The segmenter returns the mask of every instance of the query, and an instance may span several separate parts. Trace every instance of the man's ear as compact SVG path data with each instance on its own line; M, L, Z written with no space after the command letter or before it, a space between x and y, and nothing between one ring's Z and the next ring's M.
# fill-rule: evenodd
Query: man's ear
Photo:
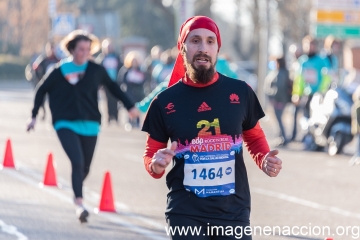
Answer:
M184 43L182 43L180 50L180 55L184 58L186 58L186 47Z
M181 45L180 52L182 53L186 53L186 48L185 43L182 43Z

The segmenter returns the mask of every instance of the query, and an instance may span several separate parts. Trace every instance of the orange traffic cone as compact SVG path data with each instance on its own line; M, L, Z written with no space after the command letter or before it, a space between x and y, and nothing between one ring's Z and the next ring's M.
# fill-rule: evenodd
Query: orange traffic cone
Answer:
M50 186L58 186L57 181L55 169L53 163L53 154L49 152L48 159L46 167L44 176L43 185Z
M116 212L114 204L114 201L112 187L110 173L108 172L105 173L104 181L103 185L101 198L99 208L100 211L112 212Z
M13 156L12 149L11 141L9 138L6 143L6 147L5 152L3 163L3 167L15 168Z

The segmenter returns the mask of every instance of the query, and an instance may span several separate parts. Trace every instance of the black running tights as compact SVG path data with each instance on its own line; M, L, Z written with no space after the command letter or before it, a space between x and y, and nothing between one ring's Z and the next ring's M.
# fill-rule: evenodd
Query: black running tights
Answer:
M75 133L71 130L67 129L59 129L57 132L58 137L65 151L71 162L72 168L72 174L71 174L73 190L76 198L83 198L82 191L83 182L89 172L91 163L93 156L97 140L97 136L82 136Z

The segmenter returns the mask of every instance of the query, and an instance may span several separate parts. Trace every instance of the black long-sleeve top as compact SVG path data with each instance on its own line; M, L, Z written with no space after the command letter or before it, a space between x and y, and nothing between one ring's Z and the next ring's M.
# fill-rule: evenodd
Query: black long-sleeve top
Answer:
M101 115L98 106L98 92L99 86L103 85L108 88L111 93L122 102L128 110L135 106L134 104L115 82L113 82L106 72L105 68L91 61L89 61L83 77L79 80L77 84L73 85L66 80L60 70L60 65L57 65L53 71L48 75L44 77L42 81L38 84L32 113L32 117L35 118L43 101L45 94L48 93L49 99L49 104L52 116L53 125L58 120L87 120L101 122Z

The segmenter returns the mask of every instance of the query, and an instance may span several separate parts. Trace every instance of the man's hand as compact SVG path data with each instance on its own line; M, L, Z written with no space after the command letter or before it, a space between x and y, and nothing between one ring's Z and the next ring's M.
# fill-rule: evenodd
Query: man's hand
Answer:
M297 106L299 105L300 101L300 97L297 95L293 95L291 99L294 105Z
M161 174L166 168L170 163L172 159L175 155L175 152L177 148L177 142L175 141L171 144L170 149L168 149L166 148L158 150L154 155L150 167L153 172L157 174Z
M135 107L134 107L130 109L129 108L128 112L131 119L134 119L138 117L139 115L139 110Z
M271 150L266 156L264 160L262 165L262 169L267 175L271 177L275 177L278 175L282 168L282 162L276 155L280 152L277 150Z
M36 118L31 118L33 119L29 120L27 127L27 132L30 132L30 130L34 130L34 129L36 122Z

